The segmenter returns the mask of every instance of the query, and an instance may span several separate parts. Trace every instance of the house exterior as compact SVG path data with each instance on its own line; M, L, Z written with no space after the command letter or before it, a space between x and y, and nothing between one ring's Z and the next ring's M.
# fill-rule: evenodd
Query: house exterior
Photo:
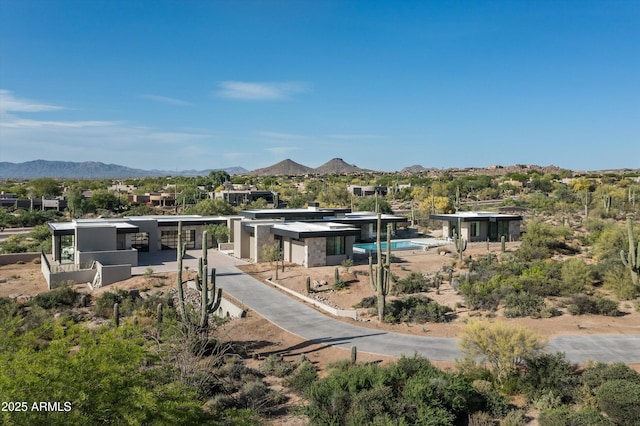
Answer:
M348 185L347 189L351 195L360 197L377 195L386 196L388 192L389 188L385 186L379 186L371 185L367 186L357 185Z
M221 199L233 206L237 206L243 204L248 204L260 199L264 199L269 207L277 207L279 203L279 193L277 192L267 190L245 189L226 189L215 193L214 196L217 199Z
M453 238L454 233L471 242L478 241L499 241L503 235L509 241L516 241L520 239L521 233L520 229L523 218L521 215L497 213L491 212L461 212L453 214L432 214L428 217L433 220L440 220L443 224L443 237ZM457 229L459 221L461 230Z
M309 267L339 265L345 260L353 257L353 244L362 241L373 241L376 236L377 214L366 212L351 213L349 209L322 209L312 205L307 209L278 209L250 210L239 212L246 219L234 222L234 256L241 258L250 258L257 262L264 261L263 247L276 243L283 254L284 260ZM388 223L394 227L407 225L407 218L390 215L382 215L382 224L384 232Z
M89 219L77 219L71 222L52 222L48 224L52 234L52 252L50 258L44 256L42 270L51 289L52 283L70 280L84 282L89 281L99 286L131 278L131 266L138 266L138 252L157 252L176 249L178 238L178 222L182 222L183 240L187 249L202 249L202 231L211 224L224 224L230 227L232 222L240 218L234 217L207 217L192 215L184 216L136 216L121 218ZM66 276L59 274L72 271L74 274Z

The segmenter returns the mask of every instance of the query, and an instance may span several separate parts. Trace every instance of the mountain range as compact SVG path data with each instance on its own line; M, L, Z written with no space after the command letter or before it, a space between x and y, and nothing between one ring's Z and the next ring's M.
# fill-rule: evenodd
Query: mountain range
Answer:
M223 170L232 175L269 176L292 176L367 173L376 171L360 168L354 164L350 164L339 158L334 158L315 169L288 159L279 162L270 166L250 171L242 167L231 167L220 169L170 171L162 170L147 170L132 168L114 164L107 164L99 162L73 162L38 160L21 163L0 162L0 179L29 179L46 177L57 178L89 179L108 178L114 179L162 176L205 176L215 170ZM517 165L510 166L490 166L483 168L457 168L445 169L454 174L475 174L502 175L513 172L539 171L541 173L558 173L563 170L557 166ZM417 164L403 168L400 172L404 174L427 173L437 176L446 170L434 168L426 168ZM613 173L633 171L631 169L620 169L601 171ZM577 173L586 173L586 171L577 171Z
M0 179L29 179L46 177L61 178L91 179L96 178L134 178L160 176L200 176L207 175L212 171L218 169L172 171L136 169L114 164L107 164L99 162L76 162L36 160L22 163L0 162ZM222 169L231 175L238 174L246 174L247 170L241 167L230 167Z

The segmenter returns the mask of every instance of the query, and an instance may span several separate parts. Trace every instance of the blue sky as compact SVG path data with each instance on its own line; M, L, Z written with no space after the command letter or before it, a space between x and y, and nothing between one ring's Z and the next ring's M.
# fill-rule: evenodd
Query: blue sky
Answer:
M179 170L241 166L252 170L288 158L315 168L335 156L364 168L393 171L414 164L437 168L521 164L553 165L574 169L640 168L640 1L336 1L288 0L235 1L0 0L0 161L20 162L38 159L105 162L146 169Z

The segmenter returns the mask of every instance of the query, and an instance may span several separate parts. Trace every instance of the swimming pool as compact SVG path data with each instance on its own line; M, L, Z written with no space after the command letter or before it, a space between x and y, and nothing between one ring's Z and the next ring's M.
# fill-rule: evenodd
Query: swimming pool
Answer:
M431 247L446 244L446 241L434 239L422 239L418 241L412 240L403 240L391 241L391 250L405 250L418 249L422 250ZM355 253L365 253L374 252L378 249L376 243L361 243L352 245ZM381 242L381 248L384 252L387 248L386 240L385 242Z

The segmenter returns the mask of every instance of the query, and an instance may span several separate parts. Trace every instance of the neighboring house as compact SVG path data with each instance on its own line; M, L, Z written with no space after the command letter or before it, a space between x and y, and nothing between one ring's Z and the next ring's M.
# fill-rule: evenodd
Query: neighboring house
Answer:
M376 213L362 212L350 213L349 209L324 209L313 205L306 209L280 209L246 210L239 213L247 219L234 223L234 256L241 258L250 258L257 262L264 261L263 247L277 243L286 261L310 267L336 265L353 256L353 243L374 240L377 232L376 226L377 218ZM381 219L384 233L388 223L395 229L399 226L407 226L407 218L390 215L382 215Z
M242 190L230 189L226 189L215 193L215 198L223 200L233 206L237 206L243 204L248 204L263 198L269 207L277 207L279 202L279 193L277 192L266 190L246 189Z
M79 282L93 282L96 287L130 278L132 266L138 266L138 252L159 252L165 250L176 250L178 239L178 221L183 223L183 240L187 249L197 249L202 247L202 231L210 224L225 224L232 230L232 221L241 219L237 217L206 217L194 215L186 216L135 216L122 218L88 219L77 219L71 222L52 222L48 224L52 233L52 252L50 257L44 256L42 270L51 289L52 284L69 280Z
M52 210L63 211L67 206L67 201L61 196L48 196L40 198L20 198L15 194L2 193L0 196L0 207L20 209L37 210Z
M176 194L168 192L154 192L152 193L147 193L143 195L139 194L134 194L128 195L128 201L134 204L151 206L154 207L163 207L174 206L176 201Z
M346 188L352 195L357 196L371 196L378 195L385 196L388 192L388 187L384 186L366 186L354 185L350 185Z
M519 240L521 233L520 227L523 217L520 215L496 213L492 212L461 212L454 214L432 214L428 217L432 220L441 220L443 223L443 237L453 238L454 233L471 242L478 241L500 241L501 237L505 236L507 241L515 241ZM457 231L458 224L459 220L461 229Z

